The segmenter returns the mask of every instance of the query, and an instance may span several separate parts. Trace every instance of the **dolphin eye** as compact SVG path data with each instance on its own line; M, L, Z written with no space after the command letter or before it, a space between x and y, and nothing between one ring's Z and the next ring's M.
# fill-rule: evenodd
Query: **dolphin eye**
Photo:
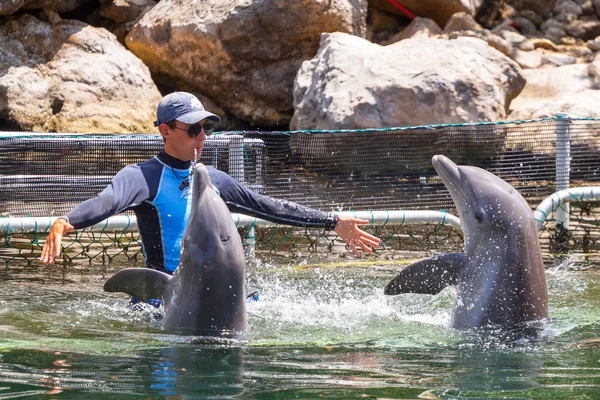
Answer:
M220 235L220 239L222 243L225 243L229 241L230 237L231 236Z
M475 220L479 223L482 223L484 220L483 216L481 212L476 212L474 216Z

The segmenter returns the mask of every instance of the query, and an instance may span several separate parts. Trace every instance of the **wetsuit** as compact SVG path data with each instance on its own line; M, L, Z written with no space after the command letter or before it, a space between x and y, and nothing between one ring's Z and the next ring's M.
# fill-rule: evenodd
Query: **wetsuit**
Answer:
M173 158L163 151L150 160L134 165L127 166L118 172L107 187L95 197L80 204L70 211L65 217L76 229L85 228L123 211L133 210L137 218L138 226L142 240L145 259L148 267L169 273L173 272L179 264L181 239L190 213L192 197L189 188L189 182L192 163ZM332 230L337 222L337 216L332 213L326 213L283 200L279 200L259 194L240 184L227 174L212 167L207 167L210 178L217 192L231 211L245 214L277 223L306 227L321 227Z

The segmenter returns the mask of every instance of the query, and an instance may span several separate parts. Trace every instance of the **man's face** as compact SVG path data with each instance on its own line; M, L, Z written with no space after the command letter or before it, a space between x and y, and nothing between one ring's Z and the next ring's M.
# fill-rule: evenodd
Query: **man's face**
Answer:
M203 149L205 141L207 137L204 129L204 125L208 119L204 119L195 124L190 125L179 121L173 121L170 127L167 124L168 132L167 138L163 133L166 140L165 145L165 149L168 154L184 161L194 160L194 150L196 150L196 156L199 160Z

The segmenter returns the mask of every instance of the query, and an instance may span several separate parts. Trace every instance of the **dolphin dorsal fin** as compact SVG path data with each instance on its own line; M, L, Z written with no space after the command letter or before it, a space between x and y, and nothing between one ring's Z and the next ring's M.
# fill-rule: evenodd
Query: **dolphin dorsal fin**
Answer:
M118 272L106 281L104 285L104 291L109 292L123 292L135 297L140 300L145 301L152 299L163 299L164 293L171 276L162 272L148 268L128 268Z
M447 286L456 284L458 279L458 275L468 259L464 253L447 253L419 261L410 265L404 269L393 279L388 283L384 291L385 295L395 295L404 293L437 294Z

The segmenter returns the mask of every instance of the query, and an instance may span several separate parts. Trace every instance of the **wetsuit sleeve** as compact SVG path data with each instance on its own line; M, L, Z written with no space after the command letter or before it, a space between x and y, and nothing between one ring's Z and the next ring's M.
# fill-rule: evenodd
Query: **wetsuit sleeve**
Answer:
M107 187L95 197L87 200L72 209L66 216L70 224L77 229L88 227L118 213L126 210L131 207L138 205L149 197L149 193L148 186L138 165L130 165L118 172Z
M280 200L257 193L242 185L227 174L214 168L208 168L211 180L213 184L218 190L222 199L224 200L230 211L252 216L276 223L304 227L322 227L330 230L334 229L338 219L337 215L324 212L300 205L296 203L284 200Z

